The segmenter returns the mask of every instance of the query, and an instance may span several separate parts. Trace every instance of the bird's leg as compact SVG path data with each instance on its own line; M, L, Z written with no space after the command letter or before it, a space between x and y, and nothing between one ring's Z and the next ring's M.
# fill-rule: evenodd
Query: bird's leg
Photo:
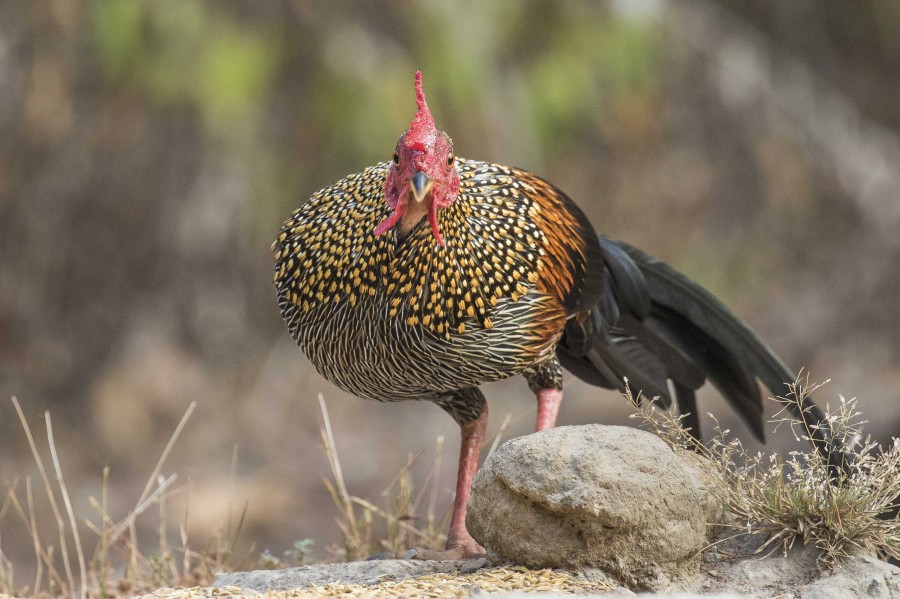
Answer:
M488 414L486 404L480 416L475 420L461 426L461 442L460 457L455 498L448 536L445 548L447 552L461 552L461 557L472 557L478 555L483 555L484 551L466 529L465 520L467 506L471 493L471 485L478 468L480 451L484 441Z
M460 456L455 498L445 550L441 552L417 550L416 559L462 559L484 556L484 550L467 531L465 524L467 504L471 495L471 485L478 468L481 448L485 438L488 410L483 394L476 388L465 388L435 402L450 414L460 426L461 434Z
M536 394L538 405L537 412L536 431L546 430L554 427L563 395L561 390L551 388L539 390Z
M537 412L536 431L546 430L554 427L563 395L562 390L562 368L557 359L553 357L525 371L524 374L531 390L535 393L538 405Z

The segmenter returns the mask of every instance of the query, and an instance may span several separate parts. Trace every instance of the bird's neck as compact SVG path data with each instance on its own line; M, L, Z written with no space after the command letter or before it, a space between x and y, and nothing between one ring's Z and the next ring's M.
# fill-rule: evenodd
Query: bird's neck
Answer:
M409 200L408 208L398 222L397 227L398 238L405 238L427 217L428 211L428 204L431 199L427 199L421 202L417 202L414 200Z

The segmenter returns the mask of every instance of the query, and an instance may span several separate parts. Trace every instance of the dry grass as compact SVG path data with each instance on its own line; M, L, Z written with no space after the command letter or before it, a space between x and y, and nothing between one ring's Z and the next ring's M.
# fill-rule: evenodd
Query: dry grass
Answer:
M146 592L161 586L196 586L210 583L217 572L227 568L241 525L243 512L234 523L231 518L214 532L212 543L202 548L191 547L187 533L190 501L188 485L176 486L177 475L163 476L162 471L169 455L195 408L195 404L191 404L168 442L133 507L124 517L116 519L108 511L109 469L103 470L101 498L91 497L89 501L94 512L88 517L77 517L66 485L60 458L55 442L50 414L45 412L45 424L53 478L49 474L31 429L16 398L12 399L39 473L39 483L47 497L56 529L54 538L43 538L38 523L44 519L35 512L35 486L30 476L24 478L24 493L17 482L9 487L0 507L0 532L7 518L17 518L27 531L34 549L35 577L27 582L17 581L11 562L5 556L0 535L0 595L95 598L115 597ZM148 556L139 551L137 519L158 508L158 551ZM185 509L178 524L180 534L177 544L173 546L168 538L171 498L185 494Z
M190 484L178 485L178 475L162 475L167 459L194 411L194 403L189 407L168 442L130 511L117 519L109 512L110 469L103 469L100 498L88 498L92 512L86 516L77 514L66 485L49 413L45 413L46 439L50 468L16 398L12 399L39 474L36 484L29 475L9 487L0 503L0 596L76 597L83 599L119 597L152 592L156 589L179 587L193 589L188 595L211 583L218 572L236 568L278 568L307 562L314 541L303 538L281 556L265 553L235 557L234 550L246 510L228 509L228 516L212 534L212 541L200 548L191 544L187 533L190 510ZM438 435L433 447L410 456L376 502L349 493L345 482L327 409L320 395L323 423L320 434L332 477L323 481L339 511L336 521L344 539L340 545L326 548L332 559L346 561L363 559L378 553L403 555L410 548L441 549L445 543L450 509L437 510L444 437ZM23 525L33 544L35 577L27 581L17 580L12 563L3 552L3 532L8 525ZM155 517L156 538L149 541L159 547L150 554L139 549L138 521ZM38 491L46 494L55 528L50 536L38 525L48 517L35 511L35 498ZM433 449L433 457L423 476L414 477L414 470ZM176 497L184 508L183 513L173 514ZM495 448L509 421L507 416L494 443ZM232 479L236 470L237 451L232 458ZM170 531L177 526L178 539L172 542Z
M323 446L331 471L331 478L323 481L339 513L336 521L343 537L343 545L329 548L329 552L338 559L345 561L365 559L375 554L384 553L400 556L412 547L427 549L442 549L446 538L445 531L449 522L449 513L436 514L438 485L444 436L437 436L434 448L434 459L423 480L420 491L416 492L412 472L415 465L425 453L424 449L408 457L407 462L382 493L383 507L348 492L341 467L334 435L324 398L320 393L319 400L324 424L320 431ZM384 535L376 535L375 530L384 530Z
M886 517L900 499L900 439L894 438L891 447L881 447L869 438L862 439L860 414L855 399L847 400L841 397L836 411L826 410L826 417L835 435L847 448L856 462L844 471L835 473L809 442L813 432L805 424L782 409L773 422L780 426L788 426L797 440L803 442L807 450L791 452L786 458L773 454L752 454L717 424L712 441L699 445L681 426L681 419L650 405L640 406L640 397L635 398L628 389L625 396L640 410L637 414L650 429L676 448L696 451L705 457L711 493L737 520L741 529L749 533L763 533L769 536L768 547L780 546L785 552L796 543L813 544L819 549L821 566L830 567L841 560L860 551L900 560L900 522L896 516ZM825 383L809 386L808 377L788 385L788 396L778 398L782 405L803 405L804 399L822 387Z
M322 479L339 513L336 522L343 536L343 545L328 548L330 554L336 559L343 561L362 560L377 554L401 557L413 548L435 550L444 549L451 513L449 504L438 514L437 510L441 459L445 440L443 435L437 436L433 448L433 459L420 483L421 488L417 491L412 470L428 452L424 448L408 456L406 463L381 494L382 506L348 492L341 467L333 430L323 396L318 394L323 421L320 431L321 440L331 471L331 479ZM489 454L496 450L512 419L508 413L501 424L489 449Z

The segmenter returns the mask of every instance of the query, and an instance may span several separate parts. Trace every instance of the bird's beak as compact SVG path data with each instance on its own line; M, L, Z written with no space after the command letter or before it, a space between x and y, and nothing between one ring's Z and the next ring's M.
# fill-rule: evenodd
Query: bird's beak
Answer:
M410 186L414 197L417 203L421 203L425 198L433 186L433 182L423 171L419 170L410 179Z

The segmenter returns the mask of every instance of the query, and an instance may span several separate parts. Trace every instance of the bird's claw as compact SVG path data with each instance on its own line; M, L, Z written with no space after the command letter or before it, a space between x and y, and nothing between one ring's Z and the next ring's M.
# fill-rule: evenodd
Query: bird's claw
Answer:
M393 559L403 560L422 559L417 557L420 550L412 548L404 552L393 552L387 551L376 554L366 558L366 561L386 560Z
M440 551L427 549L411 548L404 552L384 552L370 556L366 561L395 559L404 560L416 560L439 561L475 559L485 558L485 551L479 546L476 543L473 547L469 547L461 545L450 547Z
M456 561L470 559L479 559L485 557L484 549L474 542L470 546L464 545L459 545L448 547L441 551L422 549L414 549L415 553L412 559L421 560L437 560L442 561L451 560Z

